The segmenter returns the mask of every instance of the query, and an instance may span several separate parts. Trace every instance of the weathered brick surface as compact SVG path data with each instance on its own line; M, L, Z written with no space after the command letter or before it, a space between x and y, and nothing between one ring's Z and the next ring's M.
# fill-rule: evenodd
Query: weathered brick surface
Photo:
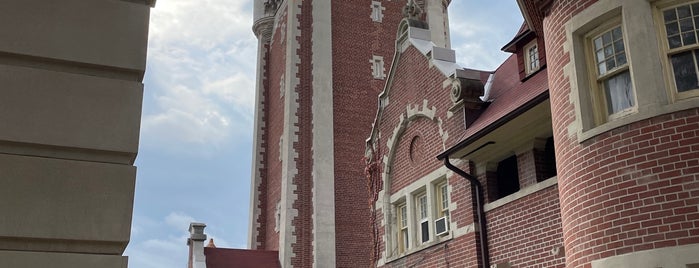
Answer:
M373 78L370 61L373 55L383 56L387 74L394 52L394 43L398 22L402 18L401 9L405 2L399 1L380 1L384 8L382 22L374 22L371 18L371 0L355 0L351 1L333 1L332 7L333 55L333 107L335 171L336 247L337 267L368 267L373 246L371 231L369 195L364 172L365 166L363 160L367 135L376 114L378 95L386 81Z
M290 261L294 267L313 267L313 229L312 216L313 212L312 191L313 184L312 175L313 162L312 145L313 134L312 117L312 102L313 90L312 83L313 79L312 70L312 40L313 22L312 1L304 1L299 4L301 11L297 16L299 24L300 35L295 38L299 45L296 54L299 60L297 76L299 84L291 90L298 94L297 102L298 108L296 112L298 132L294 133L298 140L292 143L297 156L293 161L298 171L290 180L296 187L296 199L291 207L299 212L292 220L296 241L292 246L293 256Z
M397 66L393 83L388 95L389 104L376 124L382 134L379 143L382 154L394 154L393 162L389 163L391 170L391 177L389 181L390 194L394 193L433 171L443 166L442 162L434 157L461 137L451 137L443 144L438 120L443 120L442 130L452 133L460 133L463 129L463 115L456 115L447 120L447 112L452 103L449 97L449 88L442 88L446 77L435 68L429 68L428 58L411 46L402 54ZM478 264L477 251L477 233L470 233L458 238L446 241L387 263L384 267L474 267ZM456 204L457 209L450 212L450 217L457 223L451 229L464 227L474 222L472 195L469 182L457 175L448 177L451 202ZM427 109L436 109L435 118L418 117L409 122L390 152L386 143L399 123L401 116L407 115L406 109L409 105L412 109L424 110L423 102L427 99ZM380 244L381 254L385 257L385 243ZM379 209L379 220L387 216ZM469 170L469 165L460 168ZM381 235L386 231L382 226Z
M697 108L658 116L635 122L601 134L581 143L575 135L570 135L568 128L575 120L575 111L570 99L571 90L569 78L563 75L563 69L570 61L570 53L562 50L565 39L565 30L563 26L570 18L596 1L554 1L550 14L544 21L549 69L549 82L558 167L563 234L565 245L567 267L588 267L591 261L616 255L657 248L699 243L699 215L697 211L699 202L699 113Z
M281 200L281 174L282 164L279 158L280 153L279 140L282 135L284 126L284 100L280 94L281 80L285 72L286 48L287 43L282 37L282 31L286 30L285 24L279 23L273 34L268 54L268 59L266 67L268 71L267 80L263 93L265 106L263 121L263 128L264 132L263 141L264 155L261 181L265 187L264 191L260 191L261 204L265 204L264 219L260 219L265 232L257 239L264 242L261 249L270 250L279 250L279 232L275 231L276 207ZM286 12L279 18L280 22L286 22Z
M488 212L487 216L491 264L508 262L513 267L565 267L565 257L552 254L552 250L563 246L560 211L557 187L552 186Z

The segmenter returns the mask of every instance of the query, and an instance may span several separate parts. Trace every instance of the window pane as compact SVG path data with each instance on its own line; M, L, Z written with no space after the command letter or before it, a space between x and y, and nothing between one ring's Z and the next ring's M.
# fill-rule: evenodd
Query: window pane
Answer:
M690 9L689 5L685 5L687 6L683 6L677 7L677 12L678 16L680 19L688 17L692 16L691 15Z
M693 20L692 18L688 18L686 19L682 19L679 21L681 33L682 32L692 31L694 29L693 24Z
M611 70L615 68L616 66L614 58L610 58L610 59L606 61L606 65L608 70Z
M442 210L447 209L448 207L448 196L447 185L445 184L440 187L441 189L441 194Z
M677 22L671 22L666 24L666 29L668 36L679 34L679 28Z
M668 22L676 20L676 14L675 9L668 9L670 10L665 10L663 13L665 21Z
M668 37L668 40L669 46L672 50L672 48L677 48L681 46L681 40L679 35L674 36Z
M696 4L692 4L692 7L693 13L695 16L699 15L699 3L694 3Z
M683 44L685 45L689 45L694 44L696 43L696 39L695 34L692 30L692 32L684 33L682 34Z
M421 223L421 242L423 243L429 241L429 222L426 221Z
M618 40L622 38L622 32L620 27L618 27L612 30L613 41L614 40Z
M629 72L625 71L610 78L604 82L605 93L607 101L607 106L608 114L612 115L634 106L634 95Z
M604 53L602 50L598 50L596 54L597 54L597 62L603 62L605 58Z
M603 46L602 38L600 37L594 40L595 47L595 50L601 50Z
M621 66L627 63L627 59L626 58L625 53L621 53L616 56L617 65Z
M614 43L614 52L616 53L620 53L624 51L624 45L623 40L619 40Z
M606 73L607 71L606 64L603 62L598 65L599 74L602 75Z
M611 33L609 32L606 33L602 35L603 43L606 45L610 43L611 43L612 39Z
M612 56L614 52L613 49L611 45L604 47L604 53L605 57L607 57Z
M424 195L419 198L420 219L426 219L428 215L427 214L427 197Z
M671 60L677 89L680 93L681 92L697 88L697 78L695 66L692 51L682 53L671 56Z

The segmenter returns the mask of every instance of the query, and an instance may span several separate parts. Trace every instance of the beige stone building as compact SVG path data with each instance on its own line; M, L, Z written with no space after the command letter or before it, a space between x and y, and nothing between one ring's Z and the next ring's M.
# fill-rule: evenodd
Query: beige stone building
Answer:
M134 161L137 156L146 54L150 8L154 6L156 0L68 0L56 1L24 0L20 1L0 1L0 145L0 267L86 267L123 268L128 266L127 257L122 255L129 242L136 172Z

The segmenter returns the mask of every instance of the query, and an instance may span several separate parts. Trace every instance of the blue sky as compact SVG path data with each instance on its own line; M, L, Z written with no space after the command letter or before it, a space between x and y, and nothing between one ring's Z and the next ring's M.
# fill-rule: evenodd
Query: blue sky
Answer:
M245 248L247 237L254 100L255 65L257 40L252 33L252 0L159 0L151 13L151 17L139 155L136 162L138 169L131 241L125 253L129 258L129 268L161 268L186 267L188 252L186 243L188 222L195 221L207 223L206 233L215 240L218 247ZM452 47L457 52L457 60L462 67L493 71L509 54L498 50L513 37L523 20L515 0L454 0L450 7Z

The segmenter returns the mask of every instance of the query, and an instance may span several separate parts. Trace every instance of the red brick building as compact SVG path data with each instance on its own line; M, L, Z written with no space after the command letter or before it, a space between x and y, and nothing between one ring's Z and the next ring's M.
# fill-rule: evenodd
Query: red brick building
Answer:
M277 252L281 267L699 267L699 101L699 1L652 0L517 0L526 21L517 34L502 50L513 54L494 71L473 70L455 64L455 51L451 50L446 9L450 1L438 0L407 1L256 1L254 30L259 39L257 106L251 211L250 250Z

